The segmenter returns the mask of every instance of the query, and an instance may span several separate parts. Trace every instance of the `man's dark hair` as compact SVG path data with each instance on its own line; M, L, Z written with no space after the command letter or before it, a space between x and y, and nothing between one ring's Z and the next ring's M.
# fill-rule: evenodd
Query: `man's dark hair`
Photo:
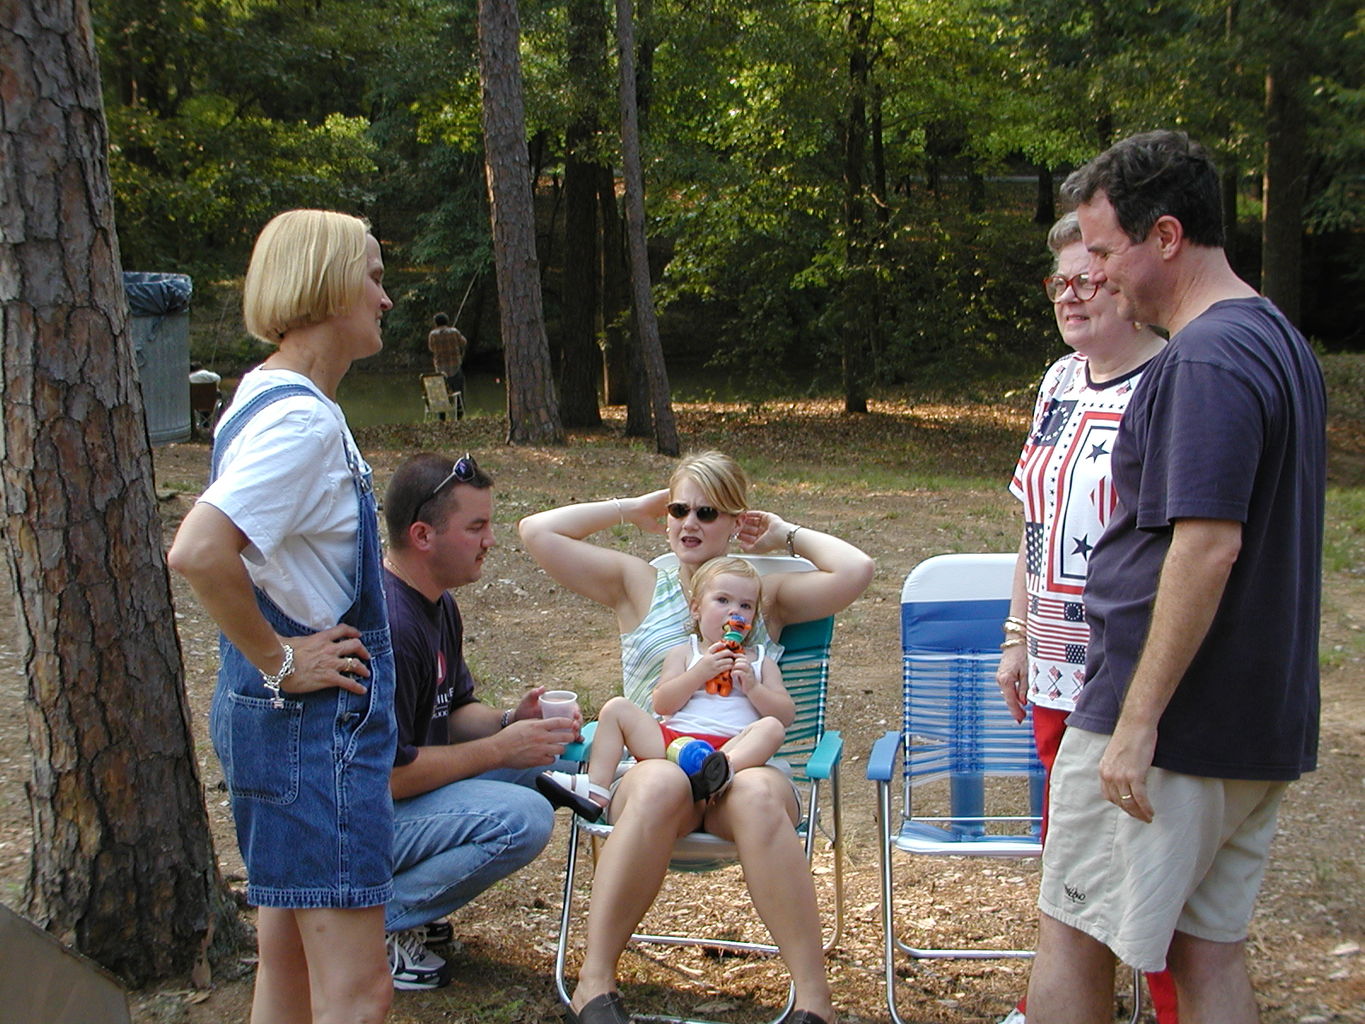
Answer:
M1071 174L1061 188L1062 197L1081 205L1089 202L1099 193L1104 193L1114 210L1120 227L1133 242L1144 242L1159 217L1170 215L1181 223L1185 237L1197 245L1222 248L1224 241L1220 186L1216 167L1208 151L1183 132L1161 130L1134 135L1119 142Z
M451 473L457 460L447 455L425 452L414 455L400 465L389 482L384 499L384 513L390 543L396 547L406 547L408 527L420 520L439 530L458 508L458 494L461 487L487 489L493 485L493 477L476 465L472 478L465 480L454 479L440 489L439 494L432 494Z
M446 326L450 323L448 315L442 312L441 312L436 314L433 318L434 325L438 327Z

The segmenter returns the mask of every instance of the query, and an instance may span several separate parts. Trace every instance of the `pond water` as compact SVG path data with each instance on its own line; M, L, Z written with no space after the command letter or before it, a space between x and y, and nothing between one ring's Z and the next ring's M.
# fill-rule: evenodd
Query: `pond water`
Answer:
M340 382L338 397L352 428L391 424L418 423L422 421L424 409L420 379L421 369L370 371L353 368ZM669 368L671 390L675 401L731 400L755 398L752 387L734 382L726 375L701 368ZM466 372L465 402L467 414L501 416L505 413L505 389L501 373L475 370Z
M348 424L353 428L392 424L421 423L424 411L420 370L360 372L353 368L342 380L338 389L338 400L345 412ZM467 415L485 415L502 416L505 410L505 389L500 375L473 373L466 374L464 397Z

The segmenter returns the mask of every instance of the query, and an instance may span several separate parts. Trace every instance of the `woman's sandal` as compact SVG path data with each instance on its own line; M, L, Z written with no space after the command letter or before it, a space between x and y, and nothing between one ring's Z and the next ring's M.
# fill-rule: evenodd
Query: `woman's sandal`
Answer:
M555 771L545 771L535 778L536 789L555 807L567 807L579 816L593 822L598 821L606 811L606 805L595 801L592 796L599 796L609 803L611 791L590 782L586 774L573 774Z
M794 1011L782 1020L782 1024L828 1024L824 1019L811 1011L798 1009Z
M728 757L720 751L714 751L705 758L695 772L689 776L693 801L706 800L724 791L732 780L732 771Z
M630 1024L631 1019L624 1007L620 994L616 992L608 992L594 998L587 1003L576 1013L570 1008L565 1011L567 1024Z

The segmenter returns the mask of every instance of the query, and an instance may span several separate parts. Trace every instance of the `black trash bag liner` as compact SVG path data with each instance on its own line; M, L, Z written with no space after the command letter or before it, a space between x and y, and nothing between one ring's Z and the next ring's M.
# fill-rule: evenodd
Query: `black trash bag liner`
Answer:
M191 278L184 274L144 272L124 272L122 276L131 314L135 316L160 316L183 312L189 309L192 292Z

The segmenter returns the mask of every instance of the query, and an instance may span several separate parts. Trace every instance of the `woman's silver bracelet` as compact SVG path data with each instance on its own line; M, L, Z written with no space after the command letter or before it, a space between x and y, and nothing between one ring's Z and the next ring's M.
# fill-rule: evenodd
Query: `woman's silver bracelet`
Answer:
M261 671L262 682L266 689L271 692L270 703L272 708L281 709L285 706L280 690L282 682L294 671L294 650L290 644L282 644L284 655L283 662L279 670L272 674Z

